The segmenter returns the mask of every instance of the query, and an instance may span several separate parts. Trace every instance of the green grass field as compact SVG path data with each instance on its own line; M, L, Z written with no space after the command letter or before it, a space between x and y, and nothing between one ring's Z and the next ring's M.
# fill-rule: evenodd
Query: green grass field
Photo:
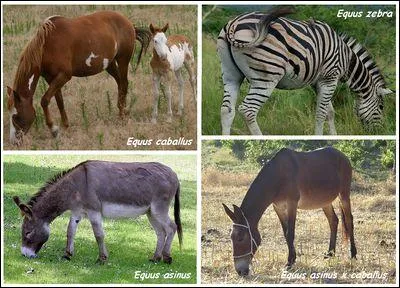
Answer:
M345 32L354 37L366 47L380 68L389 88L393 91L395 90L395 18L350 18L345 21L336 17L337 10L344 7L316 6L296 6L296 14L288 17L305 20L311 17L328 23L338 32ZM263 10L260 6L254 7L248 5L239 7L235 6L218 6L213 11L209 5L203 9L203 14L210 12L203 21L202 56L203 60L202 87L202 135L221 135L220 112L223 95L223 85L221 74L220 61L216 52L216 40L219 32L228 20L246 11ZM316 96L311 86L302 89L289 91L275 89L270 98L261 109L257 117L258 123L263 134L281 135L314 135ZM358 96L350 91L346 84L340 84L333 97L333 103L336 113L334 118L338 135L363 135L367 134L394 135L396 128L396 98L394 93L385 97L383 129L367 132L362 125L354 110L354 101ZM237 112L230 133L234 135L249 135L248 129L242 116ZM237 107L244 98L248 90L248 83L245 81L241 88L241 92L237 102ZM384 10L390 9L394 10L393 6L382 6ZM347 10L362 9L348 6ZM328 128L326 124L324 134L328 134Z
M101 283L105 284L116 283L133 283L137 284L162 283L196 283L196 157L191 155L181 156L140 156L136 155L126 156L82 156L38 155L34 156L15 155L4 157L4 226L4 283L9 284L31 284L80 283L84 284ZM21 244L21 228L22 218L17 207L12 200L13 195L18 195L25 203L52 175L69 168L88 159L94 159L116 161L156 161L161 162L169 166L177 173L181 183L181 215L184 244L180 252L177 236L173 239L172 251L173 263L170 265L162 263L155 264L148 261L154 251L156 243L156 235L145 215L134 220L130 219L104 219L105 241L109 254L109 261L104 265L95 264L98 254L98 249L89 220L84 219L78 227L75 244L75 254L70 262L62 258L66 242L66 232L70 213L68 212L57 218L50 226L51 231L49 240L39 253L39 257L35 259L28 259L21 256L20 248ZM158 279L146 279L145 277L157 277L158 272ZM173 210L171 206L170 215L173 220ZM175 277L175 279L167 279L163 277Z

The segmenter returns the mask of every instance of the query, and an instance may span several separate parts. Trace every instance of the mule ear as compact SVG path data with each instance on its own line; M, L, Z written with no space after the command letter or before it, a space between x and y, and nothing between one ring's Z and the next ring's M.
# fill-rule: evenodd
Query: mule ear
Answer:
M25 204L21 203L21 202L18 196L14 196L13 199L14 201L17 205L21 211L21 215L24 216L26 216L29 220L33 218L33 214L31 208Z
M381 87L377 89L377 93L378 95L385 96L385 95L393 93L394 92L387 88L383 88Z
M235 216L233 212L234 211L231 211L223 202L222 204L226 213L230 219L234 222L235 222Z
M238 223L242 222L243 221L239 221L239 220L243 220L244 223L244 220L245 221L243 212L242 212L241 208L233 204L235 218L238 220L237 224Z
M165 33L168 29L169 27L169 23L168 23L160 30Z
M149 28L152 34L154 34L155 30L155 29L152 23L150 23Z

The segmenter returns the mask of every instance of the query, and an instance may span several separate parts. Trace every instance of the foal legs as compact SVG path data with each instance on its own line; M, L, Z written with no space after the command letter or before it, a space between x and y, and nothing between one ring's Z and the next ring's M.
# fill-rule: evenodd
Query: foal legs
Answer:
M329 248L327 253L324 258L328 258L334 256L335 252L336 244L337 232L338 222L338 218L335 212L332 204L322 208L328 220L330 228L331 233L330 235L330 239Z
M196 88L197 81L193 66L194 62L194 57L192 60L184 62L184 65L189 75L189 80L191 85L193 96L196 104L197 102L197 86Z
M177 79L178 83L179 93L179 102L178 115L182 115L184 106L184 99L183 95L184 89L184 81L181 70L177 70L176 72L175 70L175 75Z
M103 264L105 263L108 257L108 253L105 246L104 239L104 233L102 225L102 217L100 212L96 211L88 211L87 214L93 230L98 246L99 250L99 257L97 261L98 263Z
M158 110L159 90L161 79L160 75L153 73L153 107L152 118L151 122L154 124L156 124L157 120Z
M76 233L77 227L82 217L81 213L79 211L78 213L74 213L71 215L68 227L67 234L67 243L64 258L68 260L73 256L74 252L74 238Z

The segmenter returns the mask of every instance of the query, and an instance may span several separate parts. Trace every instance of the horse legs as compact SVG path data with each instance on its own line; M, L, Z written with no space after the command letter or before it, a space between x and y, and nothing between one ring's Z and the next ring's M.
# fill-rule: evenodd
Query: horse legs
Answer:
M159 262L162 258L162 253L165 243L166 238L166 234L161 221L159 221L155 212L149 211L147 214L149 221L154 229L157 236L157 244L155 252L153 256L150 260L150 261L155 262Z
M175 75L177 79L178 83L179 93L179 101L178 114L179 116L182 115L184 107L184 99L183 95L184 89L184 81L181 70L177 70L176 72L175 70Z
M194 68L193 66L194 62L194 58L193 57L190 61L186 61L185 60L184 65L189 75L189 79L191 86L193 95L195 102L196 104L197 102L197 86L196 88L197 80L194 72Z
M126 109L126 99L128 87L128 71L129 59L131 58L125 59L126 58L120 59L117 59L119 74L119 83L117 80L118 88L118 100L119 116L122 118L130 112ZM109 73L115 78L113 74ZM109 70L112 71L112 68Z
M353 217L351 211L351 206L349 197L341 197L340 202L341 206L342 220L342 226L344 238L346 241L349 235L350 237L350 242L351 246L350 250L351 254L351 258L356 258L357 252L357 251L355 243L354 234Z
M54 125L53 121L52 121L48 106L52 97L56 95L59 90L61 90L62 86L66 83L71 79L71 76L63 72L58 74L54 77L53 78L47 77L46 80L48 82L49 86L47 90L41 100L41 105L43 109L45 118L46 124L51 131L53 137L57 137L58 136L59 128L58 126Z
M99 251L99 257L97 261L98 263L103 264L105 263L108 257L108 253L105 246L104 239L104 233L102 225L102 217L100 212L96 211L88 211L88 217L90 222L98 245Z
M158 108L159 92L159 89L161 81L161 78L159 74L153 73L153 107L152 118L151 122L154 124L158 123L157 122Z
M81 213L73 213L70 218L70 219L67 232L67 243L64 258L68 260L70 260L74 253L74 238L76 233L77 227L82 217Z
M287 228L286 239L289 251L288 260L288 261L285 267L289 269L295 263L296 257L296 253L294 245L295 229L295 225L297 210L297 202L295 201L287 201Z
M330 235L330 239L329 248L327 253L324 258L328 258L334 256L335 252L336 244L337 232L338 222L338 218L335 212L332 204L322 208L328 220L330 228L331 233Z
M61 89L56 92L55 97L58 108L60 112L62 123L65 128L67 128L69 127L69 123L68 118L65 111L64 107L64 103L62 94Z

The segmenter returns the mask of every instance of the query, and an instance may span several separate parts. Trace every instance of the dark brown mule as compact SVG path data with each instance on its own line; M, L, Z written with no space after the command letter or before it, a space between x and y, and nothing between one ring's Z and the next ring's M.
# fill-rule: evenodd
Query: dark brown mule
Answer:
M151 33L144 29L138 29L125 17L119 13L108 11L103 11L75 18L67 18L59 16L50 17L42 22L35 36L28 44L22 53L14 81L13 88L7 87L9 96L8 107L10 114L10 143L17 145L21 143L23 134L27 133L35 118L35 111L33 107L33 96L40 76L43 76L49 85L48 89L41 99L41 105L44 112L46 123L54 136L58 135L58 128L53 122L48 107L51 99L54 95L60 112L63 127L69 127L68 119L65 111L61 89L73 76L82 77L94 75L106 70L115 80L118 86L118 105L120 117L125 114L126 98L128 83L128 65L135 49L135 41L138 40L142 45L137 63L139 64L142 52L147 50L151 37Z
M357 252L354 239L353 224L353 217L351 212L350 195L350 190L352 174L352 168L347 156L335 149L330 147L309 152L297 152L287 149L280 150L262 169L251 185L240 207L234 206L233 212L223 203L225 211L233 222L233 230L231 235L233 246L233 253L235 268L239 275L246 276L249 272L249 266L255 253L261 242L261 238L258 228L258 223L262 215L269 205L273 204L274 209L281 223L289 250L288 260L286 267L290 268L295 263L296 255L294 244L295 226L297 209L315 209L322 208L328 220L331 231L329 249L326 257L333 256L335 252L338 221L332 203L339 196L341 209L343 232L346 238L350 235L351 251L351 257L355 259Z
M71 169L57 175L35 194L26 205L15 195L14 200L24 216L22 228L22 242L21 253L26 257L35 258L44 243L48 240L50 232L49 225L54 219L66 211L70 209L71 215L67 233L67 244L64 257L70 259L74 252L74 238L78 224L83 217L87 216L92 226L99 250L98 262L106 262L108 254L105 244L102 223L102 217L115 218L127 217L131 218L146 214L157 235L157 246L152 261L162 260L167 263L172 263L170 251L173 238L178 231L179 243L182 244L182 229L180 217L180 185L176 173L166 166L159 163L126 163L95 161L86 161ZM174 198L174 213L175 223L171 221L168 214L170 203Z

